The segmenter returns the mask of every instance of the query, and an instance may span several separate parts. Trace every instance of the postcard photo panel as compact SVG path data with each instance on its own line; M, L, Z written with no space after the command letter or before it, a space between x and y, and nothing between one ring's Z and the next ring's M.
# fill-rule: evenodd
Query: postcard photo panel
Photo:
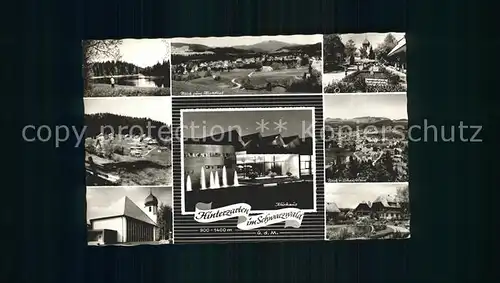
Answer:
M243 95L247 94L322 93L322 35L286 35L264 36L217 37L197 38L172 38L172 89L174 95L188 96L193 95Z
M359 240L382 239L405 239L410 238L410 208L409 187L408 183L396 183L330 183L325 185L325 197L326 207L325 211L326 219L326 240L350 240L355 239Z
M309 132L299 132L310 127L313 134L314 108L240 108L236 109L189 109L181 110L181 120L184 128L182 141L183 159L183 202L184 206L183 213L194 213L196 204L200 202L211 203L212 209L242 202L248 203L254 212L268 211L290 206L307 211L314 211L315 206L314 191L314 144ZM268 128L269 123L277 124ZM204 126L197 128L197 124Z
M110 98L84 98L85 114L85 156L86 182L87 186L172 186L171 129L171 97L132 97Z
M175 165L174 176L174 195L175 235L176 243L203 242L293 240L305 240L324 239L324 230L322 194L323 184L322 164L323 155L321 138L322 116L322 96L314 96L307 100L294 97L278 101L268 97L261 97L257 100L244 97L233 99L220 98L203 100L174 97L173 126L180 127L174 139L174 161Z
M385 94L325 95L325 175L327 183L380 182L408 182L409 178L408 161L408 128L407 99L405 93L387 93Z
M159 186L105 186L101 187L89 187L86 194L87 204L87 237L88 245L93 246L98 246L119 245L124 246L169 244L173 243L172 188Z
M406 92L407 88L407 81L406 38L404 32L395 32L383 33L369 32L367 33L331 34L323 35L324 74L323 81L324 93L342 94L343 93L371 93L396 92Z
M86 40L82 41L83 55L84 97L119 97L142 96L166 96L170 95L171 83L171 74L170 70L171 52L170 39L157 38L153 39L144 38L140 39Z

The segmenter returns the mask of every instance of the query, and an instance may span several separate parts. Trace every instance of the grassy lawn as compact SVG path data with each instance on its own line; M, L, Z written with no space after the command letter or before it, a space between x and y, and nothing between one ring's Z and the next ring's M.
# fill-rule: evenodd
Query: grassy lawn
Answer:
M211 91L214 94L242 94L265 93L281 93L286 92L286 89L281 87L274 87L272 91L262 90L247 90L235 88L237 85L232 82L233 80L241 85L248 77L252 70L237 69L229 72L216 73L220 76L220 80L216 81L211 76L205 77L204 72L200 72L201 77L187 81L172 81L172 91L177 95L189 95L210 94ZM250 78L250 81L253 86L264 87L268 82L275 83L289 84L292 81L298 79L295 77L302 77L304 73L308 71L307 68L302 68L298 69L293 69L277 70L269 72L254 72Z
M326 228L327 240L346 240L354 238L365 238L369 237L369 236L372 231L372 226L368 225L327 225Z
M127 86L121 85L117 85L113 88L108 84L92 84L92 88L83 95L86 97L121 97L144 96L166 96L170 95L170 88L144 87Z
M137 186L160 185L168 185L172 183L172 172L171 168L145 168L134 171L126 170L125 171L122 167L108 173L119 175L121 179L121 186Z
M171 155L171 151L169 147L157 145L147 145L142 148L141 156L130 156L130 148L133 144L132 139L124 138L122 139L114 139L109 148L120 150L114 152L99 156L95 153L86 152L86 161L90 155L96 164L101 165L100 170L108 174L119 176L120 178L118 185L126 186L145 185L166 185L171 184L172 178ZM92 144L93 140L87 137L86 143Z

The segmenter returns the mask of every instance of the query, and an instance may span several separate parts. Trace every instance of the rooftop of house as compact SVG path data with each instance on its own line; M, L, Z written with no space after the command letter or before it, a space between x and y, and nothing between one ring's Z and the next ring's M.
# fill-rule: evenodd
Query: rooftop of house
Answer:
M185 144L200 144L223 145L234 145L236 151L247 151L247 153L256 154L262 153L263 154L277 154L296 153L312 155L312 137L307 137L301 140L298 135L283 137L279 134L275 134L266 136L262 136L259 132L241 136L239 134L235 129L231 131L225 132L214 135L201 138L191 138L185 140ZM299 146L292 148L286 148L287 141L290 142L297 139L300 141Z
M152 225L158 225L141 209L129 198L125 196L125 197L121 198L118 202L109 207L106 213L96 218L90 219L91 222L101 219L117 217L122 217L122 216L134 219Z

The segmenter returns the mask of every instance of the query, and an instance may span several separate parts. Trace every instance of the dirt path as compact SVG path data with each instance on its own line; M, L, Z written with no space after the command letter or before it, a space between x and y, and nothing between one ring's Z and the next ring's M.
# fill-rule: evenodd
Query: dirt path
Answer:
M242 88L242 84L241 84L237 82L236 83L236 78L234 78L231 80L231 84L232 82L235 86L231 89L240 89ZM256 72L254 71L250 72L247 76L249 78L253 77L251 76Z
M154 147L151 149L146 153L142 156L142 158L146 157L148 154L154 150L158 149L158 147Z
M232 83L236 86L231 89L239 89L243 86L237 82L236 83L236 78L234 78L231 80L231 84Z

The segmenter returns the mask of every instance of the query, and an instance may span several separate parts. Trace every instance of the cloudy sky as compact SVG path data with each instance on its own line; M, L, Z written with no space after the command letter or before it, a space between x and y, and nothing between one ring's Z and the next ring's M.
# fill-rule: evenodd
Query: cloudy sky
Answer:
M350 33L352 34L341 34L340 36L344 45L351 38L354 42L356 47L358 48L362 46L362 43L365 39L366 37L371 44L374 49L381 43L383 42L385 38L389 33L366 33L354 34ZM404 37L405 33L394 32L390 33L398 40L402 39Z
M331 183L325 183L325 202L335 202L339 208L355 208L359 203L364 201L369 202L367 201L373 202L378 197L382 195L388 195L395 196L398 188L406 186L408 183Z
M126 187L87 187L87 220L91 219L106 216L111 212L110 208L117 204L122 198L126 196L130 199L140 208L145 212L147 212L144 206L144 201L151 191L153 195L157 197L159 204L163 203L168 206L172 207L172 191L171 187Z
M264 136L281 133L282 137L297 135L300 137L307 137L309 132L312 132L311 125L313 121L313 114L312 110L304 110L302 109L292 110L285 108L281 110L266 110L262 108L260 109L239 111L229 110L210 112L203 111L189 112L183 112L184 138L200 138L220 133L229 131L233 129L240 131L240 135L245 135L260 132ZM259 124L264 121L265 127L259 129ZM281 120L282 128L277 127Z
M171 97L161 96L156 97L132 97L110 98L90 98L84 99L85 114L106 113L141 118L148 118L171 125Z
M303 45L310 44L314 44L322 41L322 35L298 35L276 36L252 36L230 37L216 37L194 38L176 38L172 39L173 44L174 43L201 44L211 47L228 47L240 45L251 45L262 42L269 41L278 41L293 44Z
M407 119L407 99L405 94L356 94L352 95L325 95L324 102L324 118L340 118L345 119L368 116L377 117L384 117L392 119Z
M170 60L170 43L169 39L124 39L119 47L119 51L121 56L120 60L126 62L134 64L140 67L146 67L155 65L155 64L164 60ZM101 61L114 60L114 58L109 58L105 56L101 56L92 60L97 61Z

